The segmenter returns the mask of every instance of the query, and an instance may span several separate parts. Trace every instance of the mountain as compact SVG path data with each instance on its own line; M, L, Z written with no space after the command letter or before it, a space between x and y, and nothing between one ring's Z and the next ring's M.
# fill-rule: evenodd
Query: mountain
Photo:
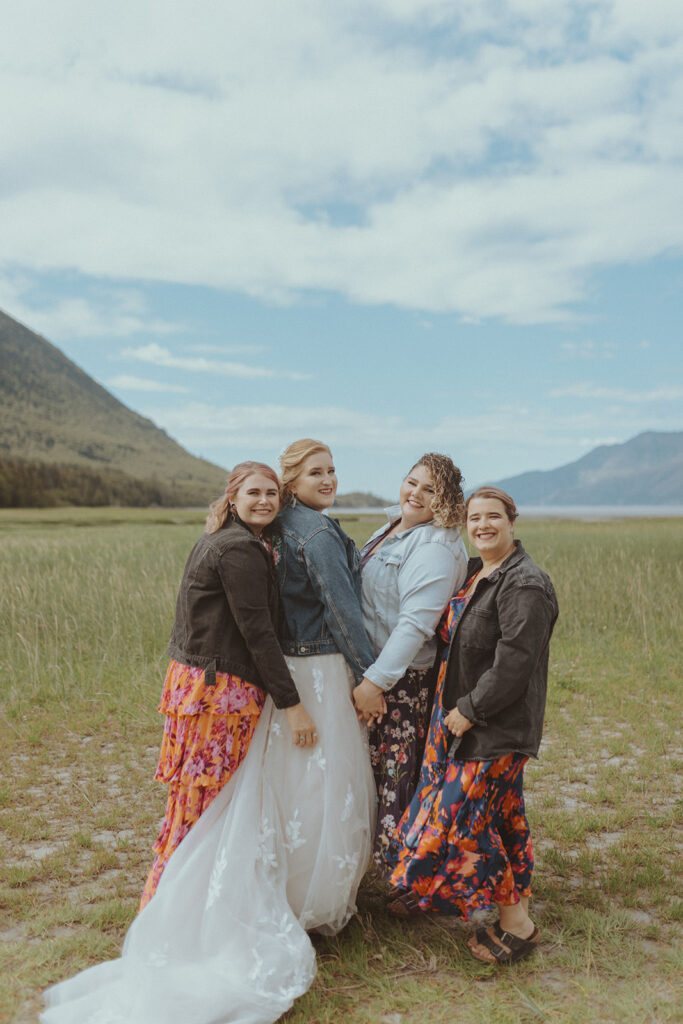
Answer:
M226 470L191 455L151 421L127 408L46 340L0 310L0 505L35 504L204 504L220 495L225 487Z
M336 496L333 510L349 508L376 508L381 509L392 504L391 502L368 492L350 492L346 494Z
M661 506L683 504L683 432L644 432L621 444L597 447L578 460L550 471L533 471L498 481L497 485L509 492L519 505L646 505Z

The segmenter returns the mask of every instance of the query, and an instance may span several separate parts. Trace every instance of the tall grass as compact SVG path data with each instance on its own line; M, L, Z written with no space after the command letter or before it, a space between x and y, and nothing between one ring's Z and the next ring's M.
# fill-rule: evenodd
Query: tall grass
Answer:
M316 939L320 967L317 982L287 1017L292 1023L466 1021L495 1024L534 1021L674 1021L677 1013L677 945L682 911L671 884L679 875L676 770L683 760L677 734L682 531L680 520L613 523L521 522L517 531L531 555L552 574L562 610L553 641L546 732L539 762L528 767L526 789L538 860L533 911L546 940L537 957L501 974L469 960L462 946L463 928L445 919L404 924L385 914L382 887L369 878L362 887L357 919L336 939ZM57 510L0 513L0 536L3 582L0 592L0 737L3 755L0 788L0 953L0 1021L35 1021L41 987L116 952L135 912L166 792L152 780L162 724L156 710L179 580L187 553L202 529L202 512ZM370 534L374 521L348 517L344 524L358 542Z

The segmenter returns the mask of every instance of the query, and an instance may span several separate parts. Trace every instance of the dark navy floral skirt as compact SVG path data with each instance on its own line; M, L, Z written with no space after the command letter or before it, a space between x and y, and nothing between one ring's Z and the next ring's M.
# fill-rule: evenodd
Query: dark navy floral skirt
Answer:
M374 868L379 874L386 875L388 871L386 856L398 823L409 805L417 785L430 716L434 674L431 669L423 672L411 670L385 695L388 711L380 724L375 723L369 730L370 756L378 794L378 814L373 853Z
M391 869L391 884L419 896L419 908L468 918L471 910L488 908L492 902L510 906L529 894L534 863L533 847L525 811L523 791L523 770L528 757L513 752L492 760L472 761L448 759L447 751L453 737L445 726L441 698L445 669L445 654L442 662L418 787L386 850L386 857Z

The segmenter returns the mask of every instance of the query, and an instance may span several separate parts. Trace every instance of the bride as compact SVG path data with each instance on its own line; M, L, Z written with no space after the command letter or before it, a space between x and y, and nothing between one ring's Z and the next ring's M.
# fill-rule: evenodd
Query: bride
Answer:
M326 445L306 439L291 444L282 457L284 505L281 515L282 539L274 548L284 608L281 643L302 704L311 711L318 733L315 747L293 746L285 711L276 708L269 695L242 764L170 857L154 896L130 926L120 958L92 967L46 991L45 1024L272 1024L308 989L315 975L315 952L306 931L339 932L355 911L355 895L370 858L376 797L365 732L360 728L349 694L373 658L362 623L358 552L336 522L321 513L334 502L337 483L331 454Z

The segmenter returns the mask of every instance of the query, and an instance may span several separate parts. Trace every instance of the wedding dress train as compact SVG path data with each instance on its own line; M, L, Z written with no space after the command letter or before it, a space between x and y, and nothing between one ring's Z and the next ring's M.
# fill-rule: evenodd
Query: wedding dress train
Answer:
M353 678L340 654L287 659L302 700L317 725L318 744L310 749L295 748L285 716L268 698L243 764L169 859L155 896L130 926L120 958L89 968L71 979L46 990L45 1024L272 1024L308 989L315 975L315 952L306 931L334 933L341 929L355 911L355 897L371 853L376 798L364 727L360 727L350 699Z

